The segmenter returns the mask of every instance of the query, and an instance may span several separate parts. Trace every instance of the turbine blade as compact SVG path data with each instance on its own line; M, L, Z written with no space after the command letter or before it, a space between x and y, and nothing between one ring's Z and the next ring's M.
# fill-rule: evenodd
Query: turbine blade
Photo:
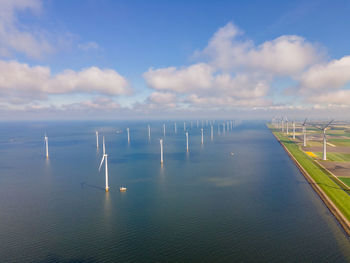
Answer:
M334 120L334 119L330 121L323 129L325 129L329 127Z
M105 155L103 155L99 168L99 172L100 171L105 157Z
M305 120L303 124L303 126L306 124L307 118L305 118Z

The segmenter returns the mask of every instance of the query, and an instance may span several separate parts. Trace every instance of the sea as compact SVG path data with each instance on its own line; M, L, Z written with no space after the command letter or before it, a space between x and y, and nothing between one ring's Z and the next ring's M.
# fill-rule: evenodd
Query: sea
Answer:
M223 130L223 120L219 121L187 121L178 120L174 121L96 121L0 122L0 262L350 262L350 242L346 234L262 121L236 121L233 128ZM102 145L104 135L105 141L109 175L109 192L105 192L105 166L99 167L102 157ZM160 139L163 139L164 163L160 164ZM45 157L45 133L48 137L49 158ZM189 152L186 151L186 130L189 135ZM99 131L99 147L97 148L95 131ZM130 128L130 143L127 139L126 128ZM121 186L127 187L126 193L118 191ZM213 139L209 124L213 123ZM201 141L201 129L203 129L203 145ZM148 124L152 135L148 137ZM163 124L166 128L164 135Z

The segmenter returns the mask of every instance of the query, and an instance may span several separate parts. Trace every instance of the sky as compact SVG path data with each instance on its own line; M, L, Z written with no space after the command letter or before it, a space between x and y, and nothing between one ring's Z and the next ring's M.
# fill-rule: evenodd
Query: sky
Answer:
M0 120L94 119L229 118L261 119L287 115L291 118L335 118L348 119L350 115L350 37L348 33L350 6L350 1L257 1L188 1L78 0L0 0Z

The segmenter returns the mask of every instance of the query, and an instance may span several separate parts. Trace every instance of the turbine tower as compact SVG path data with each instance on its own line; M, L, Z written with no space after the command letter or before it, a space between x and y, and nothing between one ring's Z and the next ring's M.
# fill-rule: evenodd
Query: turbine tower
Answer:
M293 126L293 140L295 140L295 124L294 120L292 124Z
M103 162L105 162L105 191L107 192L109 191L108 178L108 156L105 152L105 148L104 137L103 138L103 155L99 168L99 170L100 172Z
M286 119L286 130L287 136L289 133L289 123L287 117Z
M323 160L327 160L327 154L326 147L327 143L326 136L326 131L327 129L331 124L334 120L331 120L327 125L320 129L323 130Z
M164 123L163 125L163 134L165 137L166 133L166 128Z
M303 146L306 147L306 138L307 140L306 135L306 125L307 117L302 125L303 129Z
M45 133L44 142L45 140L46 154L46 158L48 159L49 158L48 145L48 138L46 134Z
M188 132L186 132L186 150L188 153L189 149L188 136Z
M201 128L201 143L203 146L203 128Z
M184 122L184 131L186 131L186 122Z
M151 129L149 124L148 126L148 139L150 142L151 134Z
M211 141L213 141L213 125L211 125Z
M130 142L130 131L128 127L127 129L127 133L128 145Z
M174 129L175 135L177 133L177 129L176 122L174 124Z
M162 165L163 163L163 139L160 139L160 145L161 157L160 161Z

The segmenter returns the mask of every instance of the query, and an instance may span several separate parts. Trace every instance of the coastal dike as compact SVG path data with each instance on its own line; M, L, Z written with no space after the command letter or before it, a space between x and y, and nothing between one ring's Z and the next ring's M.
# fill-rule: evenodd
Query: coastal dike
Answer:
M300 171L311 186L321 199L329 210L335 217L344 230L346 234L350 237L350 222L337 207L333 202L308 173L298 161L292 154L271 129L272 128L268 127L271 131L274 136L277 140L282 146L289 156L294 162Z

